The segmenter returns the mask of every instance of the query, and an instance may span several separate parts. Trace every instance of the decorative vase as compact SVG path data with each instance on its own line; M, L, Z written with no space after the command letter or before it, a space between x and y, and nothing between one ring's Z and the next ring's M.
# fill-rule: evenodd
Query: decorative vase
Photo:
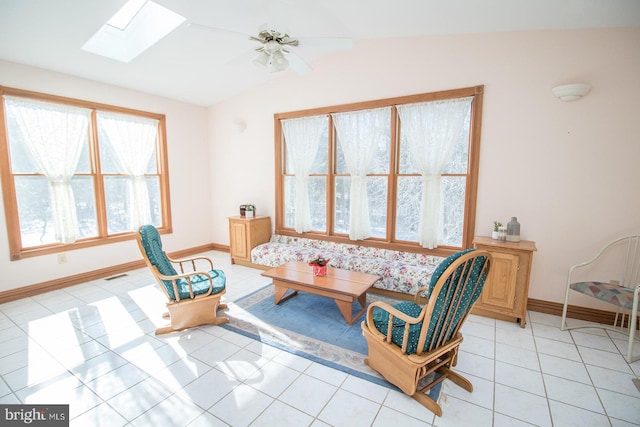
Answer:
M492 239L497 240L499 239L499 231L493 231L491 237Z
M507 233L506 240L510 242L519 242L520 240L520 224L517 220L517 217L512 217L510 221L507 225Z
M322 266L315 264L313 266L313 275L316 276L322 277L326 276L327 272L327 267L326 265Z
M246 210L245 213L245 217L248 218L254 218L255 216L255 211L253 210Z

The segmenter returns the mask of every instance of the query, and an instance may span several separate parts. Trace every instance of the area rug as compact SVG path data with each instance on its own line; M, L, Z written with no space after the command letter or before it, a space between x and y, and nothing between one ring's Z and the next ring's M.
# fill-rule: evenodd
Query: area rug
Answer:
M273 285L268 285L247 296L228 304L225 314L231 320L223 327L280 349L380 385L398 390L363 362L367 354L367 345L360 326L365 314L355 320L353 325L348 325L332 299L303 292L275 306ZM367 305L374 301L382 300L392 304L399 301L376 294L367 294ZM428 395L437 402L442 382L430 389ZM354 315L359 311L360 306L356 301L352 307Z

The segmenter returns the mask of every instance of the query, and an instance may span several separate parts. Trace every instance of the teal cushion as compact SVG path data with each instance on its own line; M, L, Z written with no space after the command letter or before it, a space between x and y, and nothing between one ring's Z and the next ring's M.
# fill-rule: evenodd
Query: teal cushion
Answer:
M167 276L174 276L178 274L166 255L162 248L162 244L159 232L153 225L142 225L139 230L142 245L149 260L158 270L160 274ZM209 288L209 282L207 276L201 274L192 276L191 281L194 295L198 295L207 293ZM212 295L222 292L225 288L226 278L222 270L212 270L208 272L212 277L213 287ZM178 279L178 293L181 299L190 298L187 278ZM161 280L172 300L176 300L172 280Z
M476 258L472 264L468 262L460 265L447 280L437 298L427 333L424 351L429 351L434 348L437 343L431 342L433 336L438 336L443 328L450 331L445 337L445 342L452 338L453 333L460 321L469 311L480 295L487 275L487 270L482 270L486 262L486 257L482 256ZM437 284L436 273L440 276L457 258L469 252L475 251L475 249L468 249L452 255L443 261L438 267L432 278L431 289ZM461 274L468 277L466 285L457 293L448 292L451 284L457 282ZM455 313L447 318L439 319L443 309L458 305ZM483 272L482 277L479 275Z
M445 328L451 331L446 337L445 341L451 339L453 332L461 319L466 315L481 293L486 276L486 269L480 278L480 273L486 261L486 257L477 257L472 265L466 263L459 266L445 283L437 297L434 309L429 324L423 352L430 351L439 343L431 342L433 336L438 336L440 331ZM475 249L469 249L455 253L441 262L434 272L429 288L430 294L443 273L457 258ZM375 306L373 314L374 325L378 331L386 335L388 331L389 312ZM417 345L423 322L422 321L409 327L409 331L407 347L407 354L413 354L417 352ZM392 328L392 342L399 346L403 346L404 330L405 322L394 317ZM392 306L399 311L412 317L417 317L423 307L413 302L405 301ZM456 293L449 292L452 283L456 283L461 274L468 275L467 285ZM454 306L460 301L457 311L445 321L439 318L444 307ZM477 287L474 285L481 281Z
M202 274L201 274L191 276L191 282L194 294L197 295L206 294L209 289L209 282L208 277ZM226 277L222 270L212 270L208 272L211 275L213 284L213 290L210 294L217 294L221 292L225 289ZM190 298L187 278L178 279L178 292L181 299L186 299ZM168 290L171 297L175 299L172 286L171 285L171 290Z
M173 276L177 274L177 273L162 248L162 244L159 232L153 225L143 225L139 231L141 238L141 242L147 256L152 265L154 265L162 275Z
M378 307L374 307L373 316L373 322L377 330L386 336L388 332L389 316L388 312ZM407 354L413 354L417 352L417 344L420 331L422 327L422 320L420 322L409 326L409 334L408 339ZM392 342L399 346L403 346L404 332L406 322L394 316L392 328ZM407 315L416 318L420 313L423 307L413 302L405 301L392 306L396 309Z

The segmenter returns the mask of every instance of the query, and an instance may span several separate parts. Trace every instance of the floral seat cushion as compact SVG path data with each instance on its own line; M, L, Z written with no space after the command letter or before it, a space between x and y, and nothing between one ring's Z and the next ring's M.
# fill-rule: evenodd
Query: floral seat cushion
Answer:
M353 244L332 242L313 239L279 235L273 234L269 242L258 246L251 251L252 263L273 267L292 261L307 262L320 256L331 259L329 266L381 276L381 278L373 287L413 295L418 288L428 286L433 272L444 258L435 256L397 251L387 249L362 246Z

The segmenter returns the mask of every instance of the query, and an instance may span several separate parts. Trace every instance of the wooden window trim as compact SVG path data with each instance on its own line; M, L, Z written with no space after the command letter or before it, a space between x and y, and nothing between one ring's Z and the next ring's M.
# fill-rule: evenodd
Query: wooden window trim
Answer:
M282 162L284 149L284 141L281 120L326 114L329 118L329 157L334 158L334 134L331 113L362 110L392 106L392 116L391 129L393 146L390 155L390 162L397 167L396 158L399 150L396 105L403 104L424 102L474 96L474 101L472 105L470 121L468 178L465 204L466 210L463 228L462 248L470 248L475 234L475 225L481 134L482 112L484 85L471 87L398 97L281 113L274 114L275 188L276 211L275 216L275 234L309 238L344 243L355 243L346 236L315 232L297 233L294 229L284 227L284 174L286 165ZM444 246L430 250L422 248L418 243L397 241L392 242L388 239L371 238L357 241L359 245L446 256L459 249ZM395 218L392 214L392 203L395 204L397 169L390 172L390 178L387 211L387 236L392 236L391 231L395 229ZM327 230L333 230L333 195L335 171L330 171L327 192Z
M171 205L169 187L169 177L166 136L166 116L161 114L48 94L1 86L0 88L0 175L11 261L27 258L131 240L136 238L136 232L127 232L108 235L107 230L106 210L102 175L100 171L99 157L97 151L97 138L96 114L98 110L140 116L158 120L158 133L156 174L160 177L159 184L162 203L162 211L163 225L157 229L163 234L172 232ZM96 197L97 237L85 238L70 244L55 243L38 246L23 248L13 176L10 165L9 145L3 99L5 95L51 102L90 109L92 122L89 138L89 153Z

